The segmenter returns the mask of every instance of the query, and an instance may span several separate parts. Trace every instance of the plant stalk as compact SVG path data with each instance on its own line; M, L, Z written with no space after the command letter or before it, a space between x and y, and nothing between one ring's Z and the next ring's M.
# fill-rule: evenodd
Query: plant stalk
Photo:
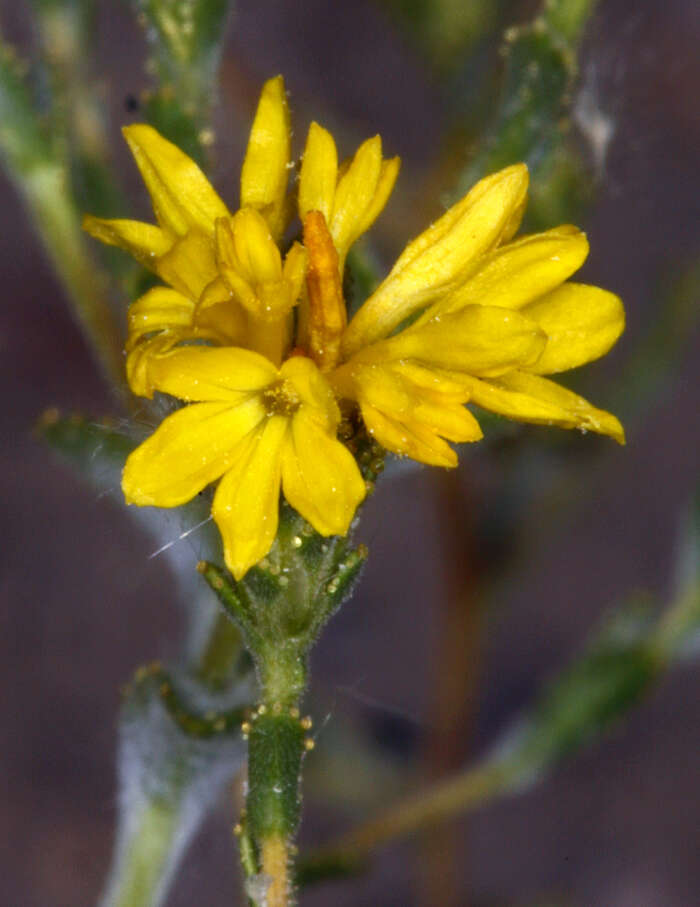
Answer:
M291 845L299 825L301 801L300 796L301 764L305 750L314 744L304 735L310 724L309 719L300 720L299 703L306 679L305 657L292 647L281 646L277 649L265 647L257 654L263 689L263 701L246 727L249 734L248 769L248 792L246 800L246 826L259 853L261 875L259 879L265 888L263 903L268 907L287 907L294 902Z
M316 852L305 868L305 874L312 876L324 874L325 867L351 868L364 860L380 845L390 840L414 834L437 825L447 818L482 804L508 787L510 773L506 765L490 765L477 768L446 781L386 811L343 836L331 846Z
M156 907L162 900L169 878L167 863L173 860L173 839L178 829L178 810L170 804L151 802L140 813L120 859L115 862L115 869L101 901L102 907Z

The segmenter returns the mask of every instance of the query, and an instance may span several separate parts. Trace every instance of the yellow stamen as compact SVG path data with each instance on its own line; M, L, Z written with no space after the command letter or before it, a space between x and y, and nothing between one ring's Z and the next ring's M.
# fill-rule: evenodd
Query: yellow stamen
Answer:
M292 416L299 409L301 402L299 397L291 383L282 379L272 384L262 392L262 400L268 415Z
M304 242L308 255L308 267L306 279L309 303L309 318L308 333L309 353L321 370L327 372L334 368L339 359L341 336L346 326L347 318L340 277L338 256L324 216L320 211L309 211L304 218L303 227Z

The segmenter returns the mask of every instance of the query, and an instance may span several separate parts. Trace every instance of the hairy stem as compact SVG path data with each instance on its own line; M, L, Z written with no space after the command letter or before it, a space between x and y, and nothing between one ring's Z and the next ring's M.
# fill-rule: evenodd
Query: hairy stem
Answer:
M262 872L271 879L266 898L266 907L288 907L290 887L288 871L289 857L289 849L287 840L281 836L274 836L264 841L262 845L262 857L261 862Z
M298 707L294 705L282 705L277 697L272 703L262 703L249 723L248 792L246 803L246 826L260 854L260 865L266 887L265 901L266 907L285 907L292 902L290 845L298 828L300 816L300 788L301 764L306 742L303 736L309 720L300 720Z

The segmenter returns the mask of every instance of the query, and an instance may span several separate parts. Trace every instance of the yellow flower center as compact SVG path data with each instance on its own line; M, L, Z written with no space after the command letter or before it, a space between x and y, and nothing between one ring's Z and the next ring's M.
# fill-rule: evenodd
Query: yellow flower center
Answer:
M300 398L291 382L284 379L280 379L265 389L262 393L262 401L268 416L278 415L289 417L293 415L299 408L301 404Z

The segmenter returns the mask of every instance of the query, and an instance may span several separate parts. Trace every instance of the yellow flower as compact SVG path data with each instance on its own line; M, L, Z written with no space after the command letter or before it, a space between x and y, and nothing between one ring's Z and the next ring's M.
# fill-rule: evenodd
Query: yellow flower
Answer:
M458 457L448 442L475 442L483 435L466 402L514 419L600 432L625 443L619 420L545 377L586 363L607 353L625 327L621 300L604 289L568 282L589 253L584 233L570 225L515 239L526 205L528 175L525 165L514 165L484 179L407 247L387 276L348 324L342 277L348 250L384 208L398 174L399 158L383 159L379 136L365 141L351 160L339 165L333 137L315 122L309 129L299 176L298 205L303 243L294 242L283 257L279 247L292 213L287 188L290 157L289 115L281 76L266 83L257 110L242 171L240 209L232 215L193 162L148 126L132 126L124 131L152 199L158 225L86 218L86 227L95 237L128 250L170 285L153 288L130 307L127 370L132 390L148 397L158 390L185 402L128 458L122 484L128 503L175 508L218 479L212 511L224 541L226 563L238 579L267 554L277 532L279 493L323 535L345 534L366 489L356 462L337 437L341 406L360 411L367 430L385 449L430 464L453 467Z
M207 485L221 477L211 510L223 537L226 563L238 580L268 552L277 532L280 485L288 502L323 535L345 534L366 489L354 457L336 437L340 414L331 388L310 359L298 355L287 359L279 370L261 354L239 348L210 349L191 347L175 349L153 362L151 378L156 389L191 403L167 417L153 435L135 450L127 460L122 485L128 503L172 508L189 500Z
M360 309L342 334L338 364L328 378L340 395L357 401L370 432L385 448L427 463L456 466L456 454L443 440L474 441L482 436L474 417L458 417L457 403L469 402L517 420L599 432L624 443L624 432L617 418L543 376L574 368L606 354L624 329L624 310L618 297L600 288L565 282L584 262L589 248L584 233L569 225L511 241L524 211L528 179L526 165L515 165L484 179L405 249L387 277Z
M283 258L279 246L293 209L288 191L291 131L282 77L265 84L253 124L241 176L240 209L232 215L196 164L148 125L129 126L123 131L151 197L157 224L85 217L84 227L99 240L125 249L169 285L153 288L131 305L128 318L127 375L133 392L150 398L157 389L190 404L167 418L153 436L132 453L124 470L123 487L128 503L166 507L178 506L221 477L212 512L224 539L226 563L238 579L268 551L275 537L280 485L288 501L322 534L344 534L366 489L355 460L336 437L340 413L332 389L314 362L335 361L346 319L339 279L341 265L333 242L326 243L332 266L317 253L306 290L307 250L295 241ZM369 227L386 202L398 172L398 159L383 162L379 137L364 142L350 163L339 168L333 140L320 126L311 125L299 192L328 214L342 259L358 236ZM338 285L331 320L322 320L329 310L317 283ZM310 331L312 358L290 354ZM294 308L303 296L304 304L295 338ZM203 342L217 349L190 345Z
M180 343L201 338L218 345L241 343L268 354L276 348L279 361L288 333L288 310L297 300L286 300L286 309L275 324L265 300L275 297L268 284L285 284L288 293L299 292L303 278L303 251L297 244L289 253L283 274L276 243L287 226L291 209L287 191L291 139L287 104L282 77L267 81L260 98L241 175L241 211L232 216L196 163L151 127L140 123L123 129L124 135L151 197L157 225L130 220L107 220L87 215L83 227L100 241L123 248L170 285L153 289L130 308L127 373L133 392L151 397L154 389L148 373L153 360ZM227 240L243 219L246 225L243 247L244 261L230 262L226 256ZM250 306L250 293L263 292L259 312Z

